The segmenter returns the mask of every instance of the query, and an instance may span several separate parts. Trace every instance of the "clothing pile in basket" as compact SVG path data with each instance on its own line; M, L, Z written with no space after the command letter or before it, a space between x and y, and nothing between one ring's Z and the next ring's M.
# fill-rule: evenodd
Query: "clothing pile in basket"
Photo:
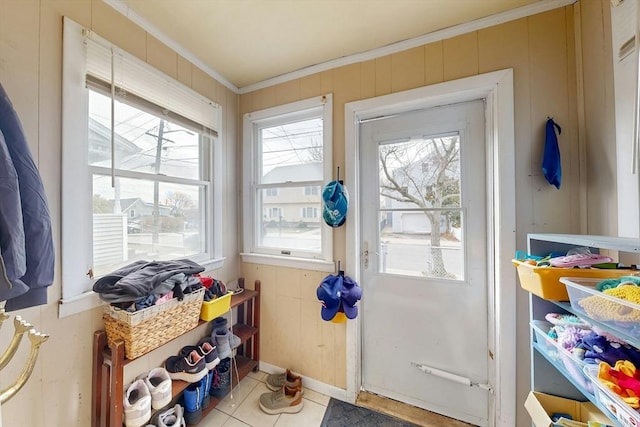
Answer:
M201 278L198 274L204 271L204 267L188 259L180 259L169 261L154 261L150 262L142 260L134 262L100 278L94 283L93 290L99 295L100 299L122 309L133 312L159 304L175 298L182 300L184 295L195 291L203 287L203 280L209 278Z

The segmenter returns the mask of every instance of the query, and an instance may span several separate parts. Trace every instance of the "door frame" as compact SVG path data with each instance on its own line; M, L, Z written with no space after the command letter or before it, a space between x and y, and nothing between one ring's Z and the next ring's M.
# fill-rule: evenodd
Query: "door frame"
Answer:
M478 99L486 99L485 117L486 125L486 159L487 211L488 313L489 321L488 330L489 348L494 354L494 363L489 365L489 382L492 386L494 395L490 399L489 426L512 427L516 422L516 320L514 308L516 304L515 270L510 261L516 249L515 180L515 157L513 69L506 69L345 104L345 155L346 181L351 197L346 224L346 262L350 274L358 283L361 276L360 259L359 162L360 144L358 130L358 121L441 105ZM358 316L347 324L347 400L354 403L362 385L362 348L361 344L363 324ZM363 298L366 298L366 284L363 284Z

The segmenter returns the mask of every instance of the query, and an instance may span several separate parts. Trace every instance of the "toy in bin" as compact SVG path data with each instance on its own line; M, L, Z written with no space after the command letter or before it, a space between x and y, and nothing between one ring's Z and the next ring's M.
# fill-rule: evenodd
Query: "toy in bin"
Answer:
M593 254L587 247L571 249L565 256L554 257L549 259L549 264L554 267L566 268L581 267L589 267L596 264L608 263L613 261L612 258L598 254Z

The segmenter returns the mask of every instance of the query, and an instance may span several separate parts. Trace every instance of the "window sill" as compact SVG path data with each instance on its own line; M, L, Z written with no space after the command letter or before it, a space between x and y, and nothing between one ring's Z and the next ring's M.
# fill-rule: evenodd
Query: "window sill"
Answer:
M284 257L280 256L260 254L250 253L241 253L241 258L243 262L267 265L271 265L285 267L327 272L335 272L336 268L334 262L322 260L301 258Z
M80 313L89 310L93 309L105 304L99 297L98 294L92 291L88 291L76 296L59 300L59 307L58 317L62 318ZM212 271L222 267L226 258L222 257L204 262L197 262L205 268L204 272Z

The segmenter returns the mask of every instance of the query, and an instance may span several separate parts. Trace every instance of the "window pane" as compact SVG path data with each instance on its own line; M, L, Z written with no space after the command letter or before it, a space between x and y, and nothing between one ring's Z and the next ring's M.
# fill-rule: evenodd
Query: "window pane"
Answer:
M93 174L93 237L94 271L95 275L101 275L137 260L168 260L205 253L204 222L205 192L202 186L159 183L143 180L116 178L115 187L111 188L111 176Z
M426 277L432 278L464 280L464 258L461 223L462 219L462 211L458 210L449 211L404 211L382 212L380 224L380 272L384 273Z
M460 207L460 155L459 134L440 137L416 139L404 142L384 144L380 145L379 152L381 207L439 208L444 207Z
M320 118L313 119L259 129L260 148L262 152L262 170L261 183L274 183L312 181L322 181L323 177L322 163L323 159L323 124Z
M269 248L284 249L291 249L314 252L321 252L321 225L319 216L321 199L319 195L305 195L302 187L282 187L277 189L278 197L268 196L268 189L261 190L260 207L262 218L258 239L258 246Z
M193 179L202 179L201 158L206 155L201 146L201 141L209 141L209 139L181 126L121 102L115 101L115 168L145 173L165 175ZM89 90L89 165L111 167L111 102L108 96Z
M381 255L380 272L450 279L464 279L464 253L461 238L463 234L460 199L460 142L458 133L444 136L418 138L399 142L383 143L379 147L380 205Z

